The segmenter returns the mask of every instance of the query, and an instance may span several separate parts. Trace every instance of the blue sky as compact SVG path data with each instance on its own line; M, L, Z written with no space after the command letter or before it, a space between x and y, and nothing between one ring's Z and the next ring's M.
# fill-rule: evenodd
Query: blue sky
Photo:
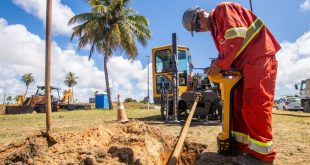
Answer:
M132 8L148 18L150 22L150 29L153 35L149 42L147 47L138 46L139 51L137 60L133 64L127 63L123 57L118 57L110 61L111 73L112 91L122 93L128 97L132 95L140 100L146 93L146 76L139 77L139 74L146 74L147 60L145 56L151 54L152 47L171 44L171 34L176 32L179 38L178 43L189 47L195 67L207 67L210 63L209 58L217 56L217 52L209 33L196 33L194 37L182 27L181 20L183 12L188 8L198 5L203 8L209 11L222 1L218 0L207 1L205 0L171 0L167 1L161 0L151 0L147 1L137 0L133 0L131 6ZM25 72L34 72L37 80L35 85L30 89L35 91L35 86L43 82L44 79L42 71L36 71L36 69L42 70L42 66L41 62L37 60L42 50L42 44L45 38L45 3L40 0L2 0L0 3L0 19L4 22L2 26L4 30L0 33L4 42L7 41L9 46L0 49L0 72L10 73L10 75L6 74L0 77L0 93L7 90L11 95L15 95L24 91L24 86L19 81L19 77ZM253 10L264 22L281 44L283 48L277 57L279 60L279 68L277 84L277 95L296 93L293 89L292 84L309 77L309 73L301 72L308 69L306 65L310 55L310 51L305 43L310 43L309 35L310 27L310 0L275 0L271 1L263 0L253 0ZM54 50L56 58L54 84L66 88L62 82L62 78L65 73L71 70L79 73L81 83L76 89L81 93L80 97L89 98L95 90L104 90L104 83L102 69L103 68L102 59L100 55L95 54L93 60L87 61L88 50L77 50L77 45L76 41L70 42L70 28L66 26L68 17L83 12L88 12L89 8L85 0L54 0L54 8L58 8L53 14L53 21L58 21L54 23L53 32ZM28 51L25 53L12 50L17 49L22 45L13 45L22 42L21 39L10 40L5 38L14 36L14 30L16 30L16 37L24 37L28 41L20 50L24 49L33 51L32 55L27 56ZM244 6L249 8L249 0L235 0ZM37 41L35 45L31 45L30 41ZM7 35L8 29L12 29L11 34ZM15 54L11 57L3 53ZM93 72L93 76L84 74L92 74L86 71ZM26 60L19 61L19 59L26 58ZM63 54L68 54L64 58ZM27 65L27 60L31 62ZM120 74L124 77L119 78ZM0 43L4 46L6 43ZM73 63L78 61L81 63ZM134 75L129 76L125 74Z

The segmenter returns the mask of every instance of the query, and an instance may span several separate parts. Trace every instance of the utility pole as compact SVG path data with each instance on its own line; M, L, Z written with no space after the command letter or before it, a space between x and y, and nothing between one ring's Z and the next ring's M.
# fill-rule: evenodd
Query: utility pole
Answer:
M4 107L6 98L6 90L4 93L3 103L3 107Z
M51 65L51 30L52 12L52 0L47 0L46 13L46 45L45 52L46 56L45 63L45 92L46 106L45 105L46 112L46 117L47 137L49 138L51 134L51 104L50 85L50 79L51 69L50 71Z
M147 98L148 110L149 110L150 97L149 92L149 60L150 56L148 55L146 56L148 60L147 65L147 76L148 82L147 80L148 86L148 90L147 88L148 92Z
M250 9L252 13L253 11L252 4L252 0L250 0Z

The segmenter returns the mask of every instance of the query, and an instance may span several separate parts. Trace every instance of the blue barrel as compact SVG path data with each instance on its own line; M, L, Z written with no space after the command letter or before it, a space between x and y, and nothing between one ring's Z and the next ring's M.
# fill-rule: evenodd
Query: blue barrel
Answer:
M107 94L96 94L95 99L95 105L97 106L94 106L98 109L108 109L109 107L108 97Z

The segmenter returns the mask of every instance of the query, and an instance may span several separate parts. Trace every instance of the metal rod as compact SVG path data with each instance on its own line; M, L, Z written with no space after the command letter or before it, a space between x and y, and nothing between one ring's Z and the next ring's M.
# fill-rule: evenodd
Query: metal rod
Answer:
M189 127L194 113L196 109L197 104L201 97L201 94L199 93L197 94L196 94L194 103L193 104L189 115L184 126L185 127L183 127L178 140L173 152L169 160L168 165L176 165L179 155L182 149L183 144L185 140L188 130Z
M178 102L178 97L179 83L178 66L178 52L177 39L177 35L176 33L172 33L172 39L173 61L173 75L174 79L173 83L173 89L174 97L173 102L174 120L177 120L177 116L178 114L177 110Z
M45 52L46 56L45 63L45 90L46 108L46 119L47 135L49 136L51 132L52 128L51 127L51 104L50 85L50 79L51 69L50 71L51 65L51 30L52 12L52 0L47 0L46 13L46 48Z
M149 55L145 56L148 58L147 67L147 78L148 82L147 80L148 85L148 89L147 87L148 92L147 99L147 105L148 103L147 107L148 105L148 111L149 109L150 98L149 91L149 60L150 56Z
M6 91L4 93L3 102L3 106L4 108L6 97Z
M250 9L252 13L253 11L252 4L252 0L250 0Z

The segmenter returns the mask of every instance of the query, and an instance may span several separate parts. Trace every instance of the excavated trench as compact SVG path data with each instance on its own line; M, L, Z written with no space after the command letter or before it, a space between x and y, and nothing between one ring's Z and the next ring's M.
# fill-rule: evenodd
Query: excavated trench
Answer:
M87 129L81 132L65 132L52 135L58 142L54 144L48 143L45 137L41 134L34 135L28 138L24 141L18 144L14 143L11 144L4 149L0 150L0 161L4 164L85 164L89 165L96 164L133 164L137 165L144 164L166 164L172 151L176 141L176 137L163 134L159 129L139 121L133 120L125 124L113 123L108 123L104 125ZM185 141L178 163L179 164L195 164L196 160L198 160L200 155L207 146L201 144Z

